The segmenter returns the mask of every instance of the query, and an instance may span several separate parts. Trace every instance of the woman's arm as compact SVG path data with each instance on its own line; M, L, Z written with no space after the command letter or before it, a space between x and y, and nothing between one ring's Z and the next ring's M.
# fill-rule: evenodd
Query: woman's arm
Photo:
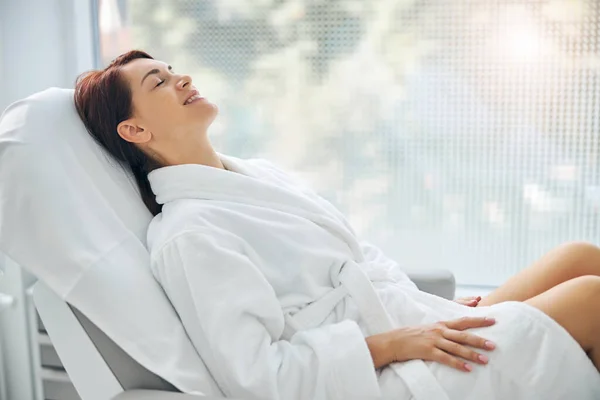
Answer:
M227 396L242 398L287 399L372 397L378 396L379 388L370 350L358 325L351 320L298 332L289 341L281 340L284 327L284 316L275 292L256 265L251 261L252 249L246 247L245 242L228 232L213 229L208 232L192 232L181 234L153 255L153 269L180 317L194 345L218 384Z

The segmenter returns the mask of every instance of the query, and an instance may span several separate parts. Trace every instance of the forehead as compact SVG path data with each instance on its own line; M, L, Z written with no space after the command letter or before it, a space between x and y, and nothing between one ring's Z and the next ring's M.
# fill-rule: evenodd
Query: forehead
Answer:
M121 70L129 80L137 80L138 84L146 73L153 69L159 69L164 70L168 68L168 64L164 62L156 60L150 59L136 59L126 64Z

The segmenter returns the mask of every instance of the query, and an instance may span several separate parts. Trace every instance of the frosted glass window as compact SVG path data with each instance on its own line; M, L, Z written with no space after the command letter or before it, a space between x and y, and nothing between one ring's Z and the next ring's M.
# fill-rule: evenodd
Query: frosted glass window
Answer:
M200 1L100 0L98 13L103 63L130 48L141 48L192 76L199 90L222 110L211 132L216 149L240 157L267 157L296 173L348 215L357 232L382 246L386 252L410 269L441 267L453 270L460 284L497 285L559 243L569 240L600 241L600 2L594 0L524 1L459 0L206 0Z

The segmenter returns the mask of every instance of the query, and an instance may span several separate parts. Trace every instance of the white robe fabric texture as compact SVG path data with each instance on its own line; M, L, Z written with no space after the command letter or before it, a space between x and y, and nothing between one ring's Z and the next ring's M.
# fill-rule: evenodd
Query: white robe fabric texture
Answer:
M360 241L342 214L328 202L265 160L246 160L220 155L226 170L199 165L166 166L150 173L149 178L158 202L164 205L163 212L154 218L147 233L153 272L171 301L196 349L224 394L229 397L249 399L327 399L382 398L426 400L449 399L580 399L600 399L600 376L582 349L563 328L539 310L519 302L509 302L489 307L471 308L418 290L396 263L374 246ZM380 370L375 369L365 340L367 336L397 328L454 319L464 316L487 316L497 318L495 326L470 330L496 343L496 350L486 352L491 362L466 373L437 363L418 360L393 364Z

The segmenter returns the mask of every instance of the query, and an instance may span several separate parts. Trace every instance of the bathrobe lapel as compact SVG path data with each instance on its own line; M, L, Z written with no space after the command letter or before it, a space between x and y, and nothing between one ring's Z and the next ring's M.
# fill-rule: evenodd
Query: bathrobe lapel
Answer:
M343 217L332 212L330 206L305 192L291 182L289 177L283 176L283 172L263 163L263 160L244 160L219 154L225 170L198 164L186 164L161 168L150 173L149 178L158 203L163 204L179 199L195 199L231 202L273 209L305 218L327 230L341 239L347 244L357 262L363 261L363 255L355 235Z

